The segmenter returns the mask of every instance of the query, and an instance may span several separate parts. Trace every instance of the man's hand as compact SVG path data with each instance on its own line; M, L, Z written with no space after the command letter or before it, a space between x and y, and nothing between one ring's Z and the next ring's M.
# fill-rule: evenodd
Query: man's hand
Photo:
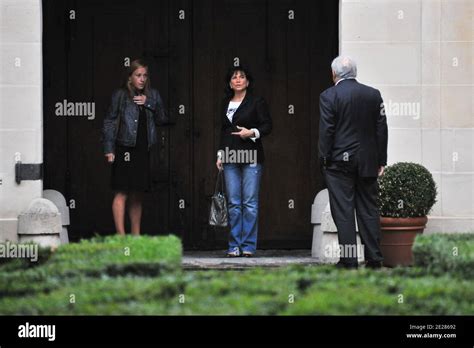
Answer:
M379 177L383 175L384 171L384 166L380 166L378 171L378 175Z
M223 167L222 160L218 159L216 162L216 167L217 165L218 170L223 170Z
M105 155L105 156L107 160L108 163L113 163L115 158L115 157L113 153L108 153L106 154Z
M242 137L241 138L241 139L245 139L250 138L255 136L255 135L254 131L252 131L244 127L237 126L237 128L241 131L237 132L233 132L230 134L235 135Z
M133 97L133 102L134 100L135 104L140 105L144 105L146 100L146 95L139 95L141 96L137 96Z

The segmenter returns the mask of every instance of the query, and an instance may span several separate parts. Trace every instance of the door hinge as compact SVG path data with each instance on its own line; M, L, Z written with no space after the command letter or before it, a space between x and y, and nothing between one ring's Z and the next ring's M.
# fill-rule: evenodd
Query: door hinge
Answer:
M17 184L20 184L22 180L43 180L43 163L31 164L24 164L19 161L15 165L15 179Z

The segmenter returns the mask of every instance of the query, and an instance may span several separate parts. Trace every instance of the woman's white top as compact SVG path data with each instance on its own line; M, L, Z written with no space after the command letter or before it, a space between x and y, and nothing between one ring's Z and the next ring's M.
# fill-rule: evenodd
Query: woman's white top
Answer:
M232 123L233 117L239 106L241 105L242 101L234 102L236 101L230 101L228 105L227 112L226 114L230 122ZM255 142L260 136L258 129L254 128L250 129L253 131L254 131L255 137L254 137L249 138Z
M231 101L230 100L228 106L227 110L226 115L231 123L232 123L233 117L239 106L241 105L242 101L237 102ZM251 137L250 139L255 142L260 136L258 129L254 128L250 129L254 132L255 136L256 137ZM217 154L217 158L222 160L222 156L221 151L223 150L219 150Z
M241 101L238 102L230 101L228 106L227 113L228 114L226 114L230 122L232 123L233 116L236 111L241 104Z

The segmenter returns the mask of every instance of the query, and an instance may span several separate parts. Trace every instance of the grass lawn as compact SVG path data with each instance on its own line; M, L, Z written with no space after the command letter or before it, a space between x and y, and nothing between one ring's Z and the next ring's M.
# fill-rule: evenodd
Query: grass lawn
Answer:
M174 236L162 237L101 237L79 243L65 245L54 251L42 249L37 263L16 259L0 264L0 314L39 315L117 315L121 314L140 315L337 315L405 315L474 314L474 235L419 235L414 248L416 267L375 270L340 270L330 266L296 266L274 269L254 269L243 271L182 271L180 266L182 251L180 240Z

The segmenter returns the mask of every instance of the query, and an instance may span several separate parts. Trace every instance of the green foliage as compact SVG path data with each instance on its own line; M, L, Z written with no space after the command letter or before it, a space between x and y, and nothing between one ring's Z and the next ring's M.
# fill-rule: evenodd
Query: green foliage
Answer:
M467 279L474 280L474 234L434 234L430 235L418 235L414 244L413 251L416 265L425 268L428 273L435 275L439 275L448 274L452 276Z
M100 279L94 278L77 278L51 290L38 292L33 296L11 297L4 297L0 299L0 311L2 315L14 314L27 315L47 315L51 314L58 315L115 315L119 314L128 315L135 315L139 314L148 315L168 312L171 302L170 297L180 293L180 282L173 276L164 276L157 278L121 277L110 278L106 277Z
M3 271L11 271L19 269L23 269L33 267L40 265L44 263L49 259L52 254L53 250L50 248L42 247L36 244L31 242L21 243L22 247L28 248L35 247L37 248L37 259L35 260L30 259L26 258L16 258L0 257L0 266ZM20 244L20 243L4 242L0 244L2 247L2 251L10 248L15 247Z
M331 265L305 266L298 265L274 269L255 268L245 271L202 271L180 272L181 245L176 237L151 237L128 238L114 237L81 242L59 248L47 261L37 267L7 270L7 265L0 266L0 314L41 315L409 315L474 315L473 269L474 251L474 235L420 235L415 242L415 267L375 270L340 270ZM453 246L459 249L458 258L451 258ZM130 256L123 258L124 247L130 247Z
M79 243L73 243L62 246L50 254L49 259L36 267L31 267L30 263L18 259L0 266L0 296L19 296L40 291L50 291L61 286L67 281L87 277L95 278L114 277L129 275L140 276L157 276L164 273L179 271L182 253L180 240L176 236L162 237L154 237L111 236L94 238L90 240L84 240Z
M436 185L430 172L420 164L400 162L386 168L384 174L378 179L379 191L378 203L380 211L380 215L386 217L417 217L426 216L436 202L437 191Z
M432 276L414 277L410 274L396 275L390 269L376 272L364 269L356 272L346 270L344 276L334 273L320 279L292 306L288 306L284 314L293 315L425 315L468 314L474 313L472 282L462 280L455 283L447 276L437 278Z
M128 274L157 276L161 270L172 270L180 267L181 256L182 252L180 240L176 236L162 237L107 236L94 238L90 240L84 240L79 243L72 243L60 248L54 255L46 266L52 270L59 270L60 274L72 276L83 273L88 276L100 276L104 274L115 276Z

